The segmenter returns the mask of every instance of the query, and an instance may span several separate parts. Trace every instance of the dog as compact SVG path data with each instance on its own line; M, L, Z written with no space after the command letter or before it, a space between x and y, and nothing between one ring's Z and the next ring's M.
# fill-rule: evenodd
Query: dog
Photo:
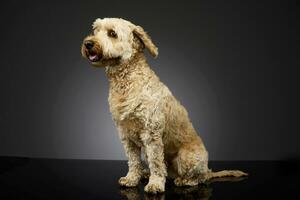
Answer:
M189 118L187 111L173 95L166 85L163 84L155 73L149 66L144 55L144 49L147 49L153 57L158 57L158 49L154 44L149 36L142 27L120 18L104 18L95 20L92 26L93 30L92 34L86 37L83 41L81 49L82 56L88 60L94 67L105 67L107 76L109 81L109 95L108 99L110 110L128 159L128 172L126 176L119 179L120 186L136 187L143 176L149 173L149 180L144 190L149 193L160 193L165 191L165 184L167 176L174 179L175 186L194 186L216 177L231 176L237 177L246 176L247 174L238 170L225 170L217 172L212 172L208 167L208 153L201 139L194 128ZM149 168L148 173L144 166L143 161L140 155L144 155L144 159Z

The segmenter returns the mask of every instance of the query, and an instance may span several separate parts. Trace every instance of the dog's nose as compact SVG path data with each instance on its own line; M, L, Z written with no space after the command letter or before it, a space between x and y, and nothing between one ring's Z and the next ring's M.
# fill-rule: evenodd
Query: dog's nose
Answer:
M93 48L94 44L94 42L90 40L87 41L86 40L84 44L86 48L87 49L89 50Z

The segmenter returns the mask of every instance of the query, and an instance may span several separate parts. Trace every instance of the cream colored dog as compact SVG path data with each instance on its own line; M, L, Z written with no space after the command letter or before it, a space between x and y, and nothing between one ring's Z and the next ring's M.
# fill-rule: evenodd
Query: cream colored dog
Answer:
M146 47L154 58L158 55L158 50L142 27L135 25L128 21L118 18L105 18L103 19L97 19L93 24L93 33L84 39L82 47L82 55L90 61L92 65L99 67L106 67L106 72L109 82L109 96L108 100L113 119L118 129L120 138L124 146L128 161L129 170L126 176L119 179L119 185L131 187L137 186L145 171L142 163L141 154L142 152L150 170L149 182L145 187L145 192L155 193L164 191L167 174L174 179L174 183L178 186L192 186L215 177L228 176L243 176L248 174L240 171L228 171L212 172L208 167L208 154L204 145L190 121L186 110L176 99L169 90L159 79L152 69L148 65L143 51Z

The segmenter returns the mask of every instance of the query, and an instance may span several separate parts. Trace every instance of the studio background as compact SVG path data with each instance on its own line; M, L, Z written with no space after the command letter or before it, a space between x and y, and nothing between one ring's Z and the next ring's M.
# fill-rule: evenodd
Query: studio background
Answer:
M296 67L299 67L299 36L297 15L299 5L292 1L185 1L181 3L157 1L82 1L48 2L34 1L24 2L11 0L2 2L0 9L1 22L0 85L1 93L0 104L1 108L0 123L0 156L16 156L58 158L103 159L117 160L126 158L108 109L108 83L103 69L94 68L80 56L80 48L82 40L91 30L91 24L96 18L111 17L120 17L142 26L149 34L159 49L159 55L156 60L148 56L148 60L153 69L188 111L194 126L204 140L212 160L270 160L298 158L300 150L297 121L293 114L296 107L296 101L294 97L298 92Z

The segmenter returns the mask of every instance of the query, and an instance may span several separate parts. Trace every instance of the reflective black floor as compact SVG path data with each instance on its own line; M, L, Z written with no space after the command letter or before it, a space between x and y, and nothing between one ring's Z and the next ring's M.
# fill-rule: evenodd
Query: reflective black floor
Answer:
M143 192L143 187L146 182L140 184L139 188L120 188L117 183L118 178L126 173L127 167L125 161L78 160L42 159L15 158L9 157L0 157L0 199L28 199L32 200L37 199L70 199L74 200L79 199L109 199L128 199L132 200L143 199L245 199L299 199L300 176L299 163L294 161L284 161L280 162L266 161L224 162L211 162L210 167L215 170L228 169L240 169L248 172L250 176L244 180L234 179L221 179L211 183L195 187L177 188L171 181L167 181L166 192L160 195L148 195Z

